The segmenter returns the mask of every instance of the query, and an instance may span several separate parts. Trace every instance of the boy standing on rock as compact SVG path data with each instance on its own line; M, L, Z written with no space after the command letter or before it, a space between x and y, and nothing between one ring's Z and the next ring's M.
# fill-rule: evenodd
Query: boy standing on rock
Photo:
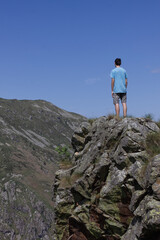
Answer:
M119 99L121 99L121 102L123 106L123 116L126 117L127 111L126 99L127 99L126 95L127 95L127 75L126 70L121 67L120 68L121 63L121 59L120 58L116 58L115 61L115 68L112 70L110 75L111 79L111 88L112 92L113 102L115 106L116 116L119 117L120 110L119 103Z

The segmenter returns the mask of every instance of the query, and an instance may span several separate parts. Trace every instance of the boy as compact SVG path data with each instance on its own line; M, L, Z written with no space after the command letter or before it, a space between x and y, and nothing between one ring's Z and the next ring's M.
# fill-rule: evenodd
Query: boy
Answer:
M110 75L111 79L111 88L112 92L113 102L115 106L115 109L117 118L119 118L120 109L119 104L119 100L120 98L123 106L123 116L126 117L127 111L126 99L127 91L127 75L126 70L121 67L120 68L121 63L121 59L120 58L116 58L115 61L115 68L112 70Z

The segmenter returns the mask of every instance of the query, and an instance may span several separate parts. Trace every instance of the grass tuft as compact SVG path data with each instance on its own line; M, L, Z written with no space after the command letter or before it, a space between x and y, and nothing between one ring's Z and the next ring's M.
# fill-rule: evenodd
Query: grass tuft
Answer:
M59 163L60 170L61 169L68 169L74 166L72 162L70 161L72 160L66 160L68 159L64 160L61 160Z
M157 126L160 128L160 119L157 123L156 121Z
M89 118L88 121L92 126L93 122L94 122L98 119L96 118Z
M115 117L115 115L113 114L108 114L107 116L108 120L114 119Z
M70 188L77 180L83 176L83 173L79 172L75 172L71 175L68 175L61 178L60 184L59 187L62 188Z
M152 155L152 157L158 154L160 154L160 133L152 133L148 135L146 141L146 150L151 157Z

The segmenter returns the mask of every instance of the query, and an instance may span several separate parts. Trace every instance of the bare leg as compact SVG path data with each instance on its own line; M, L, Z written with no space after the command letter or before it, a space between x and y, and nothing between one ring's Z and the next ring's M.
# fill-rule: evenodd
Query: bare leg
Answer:
M123 114L125 118L127 114L127 107L126 103L122 103L123 107Z
M120 108L118 103L116 104L115 105L116 117L118 117L119 119Z

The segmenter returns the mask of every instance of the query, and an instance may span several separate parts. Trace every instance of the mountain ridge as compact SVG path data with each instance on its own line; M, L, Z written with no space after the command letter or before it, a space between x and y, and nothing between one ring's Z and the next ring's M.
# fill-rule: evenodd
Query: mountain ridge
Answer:
M52 200L52 188L55 172L58 168L60 159L58 154L56 148L60 146L65 146L72 153L71 138L75 128L83 121L87 121L87 119L79 114L67 112L44 100L9 100L0 98L0 103L0 239L15 240L45 239L43 240L54 239L54 203Z

